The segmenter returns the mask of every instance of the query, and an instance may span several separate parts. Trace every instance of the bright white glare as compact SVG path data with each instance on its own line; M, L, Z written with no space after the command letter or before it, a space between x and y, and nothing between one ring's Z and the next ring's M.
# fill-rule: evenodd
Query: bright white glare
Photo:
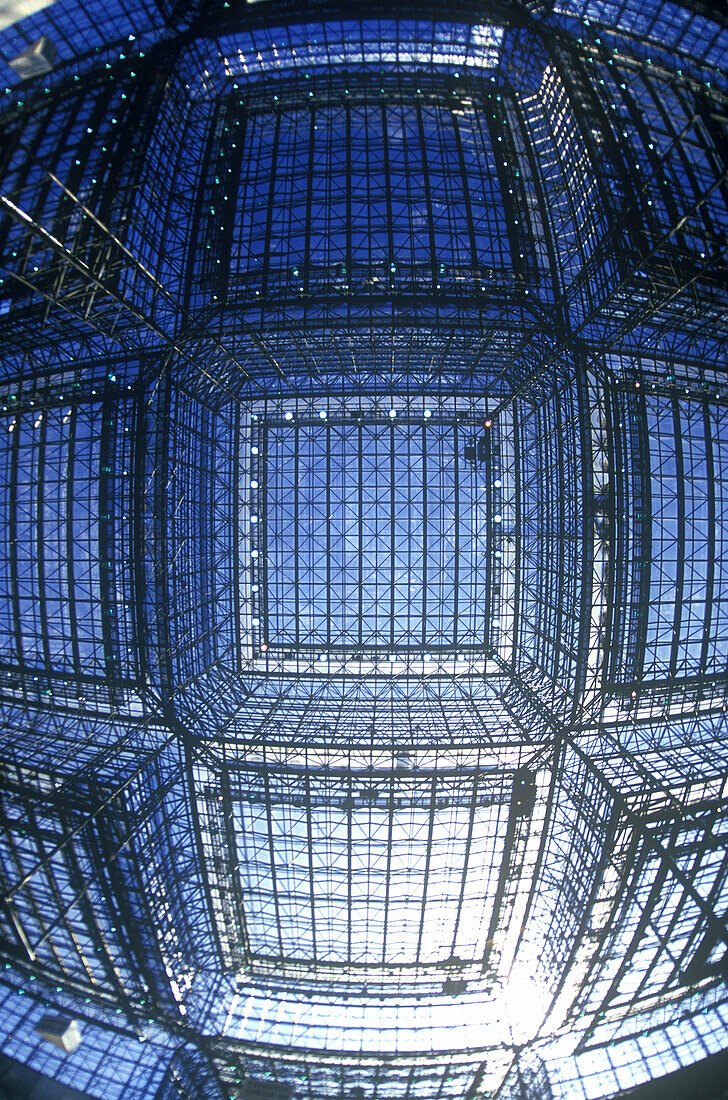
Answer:
M0 0L0 31L26 17L51 6L54 0Z
M499 45L502 38L502 29L487 25L474 25L471 29L471 43L478 46L485 47L492 47L495 45Z
M337 28L320 26L321 40L308 27L272 28L265 43L254 35L244 34L223 40L221 59L227 76L244 79L263 71L275 73L296 69L313 70L320 67L371 65L394 65L417 68L444 65L449 69L467 67L493 70L498 64L504 33L503 27L483 25L469 27L465 24L437 23L433 24L431 41L413 41L406 24L392 26L375 21L351 22ZM207 90L208 71L204 70L200 80L203 90Z
M522 962L514 965L499 998L502 1020L515 1043L527 1042L535 1037L548 1012L551 998L544 986L533 977L534 967Z
M352 1004L344 1006L334 998L318 1000L312 1013L311 1004L290 996L278 1001L262 991L253 991L228 1017L226 1034L239 1040L256 1035L261 1017L274 1008L278 1019L278 1039L291 1045L304 1044L313 1048L324 1048L333 1041L343 1049L360 1049L362 1032L366 1033L370 1049L382 1051L465 1050L486 1046L524 1044L535 1037L549 1007L550 1000L546 991L523 968L500 987L496 987L491 994L475 993L456 997L435 995L432 999L407 999L400 1003L394 1013L391 1006L366 999L357 1007L357 1026L351 1024Z

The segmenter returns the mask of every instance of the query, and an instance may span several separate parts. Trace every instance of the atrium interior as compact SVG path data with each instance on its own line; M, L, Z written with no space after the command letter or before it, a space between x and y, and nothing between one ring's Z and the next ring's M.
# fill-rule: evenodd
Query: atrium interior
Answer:
M0 0L0 1100L572 1100L724 1098L728 1041L728 13L702 0L438 0Z

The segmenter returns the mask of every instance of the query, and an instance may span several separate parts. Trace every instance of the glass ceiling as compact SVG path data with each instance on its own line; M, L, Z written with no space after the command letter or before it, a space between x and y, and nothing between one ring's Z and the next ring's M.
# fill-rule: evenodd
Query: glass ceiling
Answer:
M728 582L724 549L728 505L726 21L699 5L631 0L399 6L195 1L0 3L0 625L0 1090L144 1100L617 1100L635 1086L713 1056L726 1071L728 944Z
M384 652L395 661L400 651L483 649L490 643L488 531L491 525L486 469L490 460L489 441L482 423L402 420L393 409L389 420L354 415L339 423L324 412L322 420L261 422L253 449L259 451L257 514L249 518L258 525L252 538L264 551L259 629L260 646L309 651Z

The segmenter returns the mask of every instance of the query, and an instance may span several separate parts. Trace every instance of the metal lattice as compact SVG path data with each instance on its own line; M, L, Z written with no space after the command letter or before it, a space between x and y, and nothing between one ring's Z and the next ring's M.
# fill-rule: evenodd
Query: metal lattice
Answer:
M728 500L726 25L702 5L584 0L402 5L147 3L56 2L12 23L0 12L0 57L9 62L43 34L57 47L55 69L22 82L10 67L0 113L0 723L0 953L2 962L0 1090L65 1086L106 1098L273 1100L604 1100L726 1046L728 961L726 504ZM41 1034L45 1014L78 1022L84 1047L65 1055Z

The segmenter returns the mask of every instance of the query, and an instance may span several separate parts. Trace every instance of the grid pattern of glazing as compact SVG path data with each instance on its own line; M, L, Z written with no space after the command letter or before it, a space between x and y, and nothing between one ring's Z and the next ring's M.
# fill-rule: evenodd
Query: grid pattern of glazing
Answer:
M142 476L145 496L143 582L151 596L161 590L172 595L169 617L146 624L145 651L147 673L165 690L170 690L171 668L179 683L186 683L220 660L235 664L238 581L236 574L237 541L235 487L236 411L223 406L215 412L164 376L147 394L140 420L140 437L147 445Z
M456 115L445 105L422 102L354 103L343 112L339 104L290 109L273 117L268 111L236 118L237 137L254 169L240 180L230 259L230 280L259 283L261 293L310 292L326 287L335 264L342 291L367 279L387 284L396 276L432 287L440 273L460 271L470 280L489 277L511 265L511 245L501 217L503 202L488 119L466 113Z
M647 428L650 440L650 462L653 565L650 570L650 618L647 625L642 673L646 681L669 676L725 675L726 630L725 535L724 499L713 487L725 484L728 455L728 409L714 402L652 396L646 399Z
M155 1036L156 1041L141 1045L135 1037L122 1035L105 1026L101 1013L95 1020L91 1014L79 1024L84 1050L83 1064L41 1037L37 1029L48 1012L40 999L36 999L32 981L22 987L3 987L0 993L0 1018L12 1025L0 1056L0 1079L11 1098L33 1095L51 1096L57 1091L73 1100L89 1100L102 1092L111 1100L143 1100L155 1094L162 1081L165 1067L173 1055L162 1035Z
M332 20L321 26L318 36L307 24L260 28L254 35L243 33L220 39L220 49L226 73L241 82L263 76L287 75L300 69L308 73L338 67L357 70L362 66L371 66L379 71L383 66L424 67L441 66L445 68L464 66L491 69L497 65L499 48L503 37L503 28L491 24L483 25L452 22L373 20L341 21Z
M0 825L0 950L7 993L0 1016L9 1056L103 1099L128 1080L150 1100L225 1095L233 1100L596 1100L725 1046L728 863L723 538L725 523L726 109L719 24L671 2L458 5L450 20L432 3L393 12L366 0L357 14L321 0L302 11L290 0L236 6L196 1L109 9L63 0L0 34L3 58L48 30L60 46L55 72L11 89L2 106L0 282L4 534L0 543ZM81 1017L91 1073L35 1036L35 1016L51 1008Z
M2 14L4 22L0 56L6 63L44 35L50 36L56 49L59 61L78 65L78 71L84 71L83 55L91 51L98 51L145 33L152 35L159 32L160 7L151 0L144 0L109 8L100 0L93 0L81 7L72 0L46 0L45 4L5 4ZM3 69L3 82L17 84L21 79L16 72L5 65ZM34 8L42 9L24 18L25 11Z
M29 681L50 694L50 683L87 685L103 694L135 681L135 637L130 614L131 594L125 567L130 555L130 533L123 517L128 514L132 490L130 473L131 427L125 421L132 408L129 392L118 385L112 370L98 386L80 382L71 372L49 379L25 379L4 388L2 411L2 596L3 604L1 658L6 677L19 687Z
M447 963L445 974L476 975L490 954L490 938L498 918L493 906L502 904L497 881L506 861L524 858L525 832L519 839L508 826L509 804L497 775L474 769L419 773L403 752L394 764L352 777L336 771L327 779L315 772L251 769L237 775L232 793L233 814L228 824L210 785L205 792L205 834L212 854L228 830L235 848L236 883L219 884L236 898L240 908L220 906L220 919L234 955L248 949L259 972L285 961L281 976L330 971L331 980L348 981L352 968L362 982L377 983L390 991L431 971L430 981L438 982L437 967Z
M342 423L326 417L309 422L266 423L260 438L260 518L265 549L265 624L260 635L269 645L292 649L417 651L485 648L488 635L488 512L485 429L481 425L405 419L394 415L376 420L354 415ZM476 437L482 441L479 464Z

